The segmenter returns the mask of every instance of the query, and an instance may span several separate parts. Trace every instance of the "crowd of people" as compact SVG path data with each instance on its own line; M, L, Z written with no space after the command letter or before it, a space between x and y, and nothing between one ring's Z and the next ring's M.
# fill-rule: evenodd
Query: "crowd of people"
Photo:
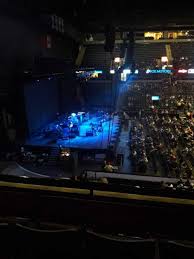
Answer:
M132 120L132 125L129 138L130 138L130 155L134 172L145 173L150 173L154 175L191 179L194 173L194 121L193 117L194 105L194 97L192 94L193 84L186 82L170 81L168 82L142 83L134 84L129 90L129 110L135 109L137 111ZM150 98L153 94L161 97L158 101L154 101Z

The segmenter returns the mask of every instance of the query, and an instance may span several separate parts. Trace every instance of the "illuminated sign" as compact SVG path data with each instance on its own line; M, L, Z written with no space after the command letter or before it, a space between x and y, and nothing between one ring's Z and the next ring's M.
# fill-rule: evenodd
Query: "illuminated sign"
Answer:
M170 74L173 72L171 70L167 69L152 69L154 70L147 69L146 72L146 74Z
M152 101L157 101L161 98L159 96L152 96Z
M103 74L103 71L101 70L95 70L91 71L87 70L88 71L84 70L77 70L76 73L78 77L89 78L89 77L94 78L98 78L99 74Z
M179 68L178 73L180 73L184 74L188 72L188 70L184 69L180 69Z
M188 69L188 74L194 74L194 69Z

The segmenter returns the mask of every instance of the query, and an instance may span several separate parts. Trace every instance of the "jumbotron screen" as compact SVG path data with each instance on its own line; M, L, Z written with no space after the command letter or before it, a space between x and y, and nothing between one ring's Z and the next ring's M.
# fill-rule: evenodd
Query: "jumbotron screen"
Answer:
M152 96L152 101L156 101L160 100L160 96Z

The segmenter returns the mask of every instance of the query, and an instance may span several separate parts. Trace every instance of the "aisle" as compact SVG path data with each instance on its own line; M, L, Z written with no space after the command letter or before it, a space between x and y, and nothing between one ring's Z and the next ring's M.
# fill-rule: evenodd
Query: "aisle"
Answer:
M130 156L129 143L129 134L131 126L131 122L130 120L127 128L122 127L121 133L119 139L120 139L119 142L117 146L117 154L123 154L124 156L124 162L122 167L120 167L119 172L128 174L132 174L131 166L131 162L129 158L128 157Z

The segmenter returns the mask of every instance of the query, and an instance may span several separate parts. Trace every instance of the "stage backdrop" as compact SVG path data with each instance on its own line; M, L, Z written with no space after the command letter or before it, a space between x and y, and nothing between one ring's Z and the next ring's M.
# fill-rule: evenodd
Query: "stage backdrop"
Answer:
M58 101L59 97L58 88L58 84L57 79L50 79L52 80L44 79L40 79L39 81L35 80L33 80L29 83L27 83L24 87L24 92L25 104L26 114L28 125L28 129L29 135L30 135L36 131L37 129L41 128L56 119L56 114L59 110L59 103Z
M98 109L111 110L114 104L114 99L115 91L113 82L110 80L90 80L89 82L88 80L87 86L85 92L87 106L91 109Z

